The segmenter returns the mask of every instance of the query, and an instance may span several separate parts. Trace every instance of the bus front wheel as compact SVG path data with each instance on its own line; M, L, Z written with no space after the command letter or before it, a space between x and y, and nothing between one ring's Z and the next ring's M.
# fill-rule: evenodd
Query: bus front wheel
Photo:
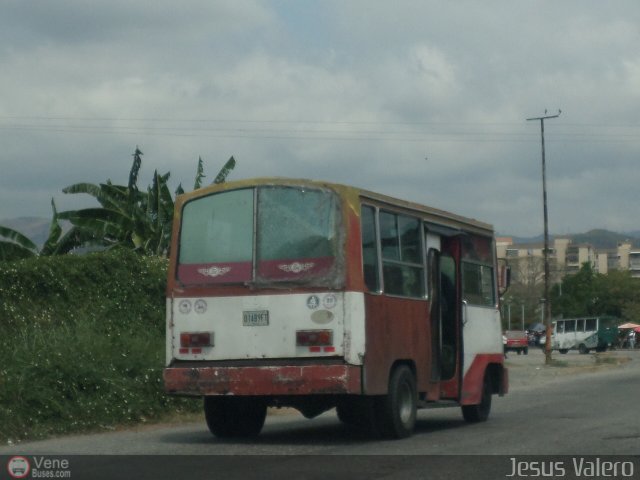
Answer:
M241 437L252 437L258 435L262 429L266 416L266 403L259 398L245 397L207 396L204 399L204 410L206 422L209 429L212 434L220 438Z
M417 390L415 377L411 369L406 365L401 365L393 370L389 383L388 394L377 399L376 412L377 421L380 432L383 437L396 439L409 437L413 432L416 420L417 402Z

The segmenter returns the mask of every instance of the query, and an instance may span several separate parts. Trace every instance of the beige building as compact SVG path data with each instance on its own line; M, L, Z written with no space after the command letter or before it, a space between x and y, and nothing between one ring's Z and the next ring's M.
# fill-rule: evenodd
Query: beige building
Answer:
M598 252L597 261L597 268L598 272L605 274L612 270L617 270L622 269L629 270L634 278L640 278L640 249L636 248L629 242L623 242L614 250L603 250Z
M559 282L565 275L576 273L584 263L590 263L597 272L605 274L612 270L629 270L633 277L640 278L640 249L634 248L630 242L624 242L618 245L617 249L609 250L597 250L589 244L573 244L571 239L559 237L552 240L549 246L550 271L553 282ZM544 271L543 251L544 247L543 243L515 244L511 237L497 237L496 242L497 254L498 258L507 260L511 267L514 281L521 283L537 283L543 281Z

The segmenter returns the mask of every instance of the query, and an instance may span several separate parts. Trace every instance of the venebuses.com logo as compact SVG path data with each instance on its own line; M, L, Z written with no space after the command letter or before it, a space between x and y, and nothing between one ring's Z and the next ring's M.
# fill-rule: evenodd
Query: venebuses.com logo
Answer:
M71 478L70 460L63 458L51 458L44 456L33 456L30 459L24 456L12 456L7 463L7 470L11 478L15 479L34 478Z

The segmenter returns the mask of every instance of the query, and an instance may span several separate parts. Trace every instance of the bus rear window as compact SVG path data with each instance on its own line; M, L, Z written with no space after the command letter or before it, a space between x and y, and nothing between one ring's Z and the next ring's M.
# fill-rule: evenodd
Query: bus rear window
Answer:
M196 199L187 203L183 209L179 249L178 279L184 284L239 283L253 282L260 284L292 281L322 285L335 283L337 270L339 226L339 207L336 195L326 190L287 187L266 186L255 189L231 190Z
M283 280L300 279L326 274L334 264L336 253L336 240L338 208L334 195L324 191L309 189L273 187L269 188L259 188L258 203L257 271L259 279Z
M252 274L253 216L253 189L246 189L227 192L197 199L186 204L183 210L179 257L178 278L185 284L202 283L229 283L250 281Z

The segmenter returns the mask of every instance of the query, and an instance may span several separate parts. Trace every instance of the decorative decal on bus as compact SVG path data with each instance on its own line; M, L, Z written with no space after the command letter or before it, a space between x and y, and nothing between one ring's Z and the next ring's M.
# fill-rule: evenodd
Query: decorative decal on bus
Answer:
M278 265L279 269L286 272L296 273L301 273L309 270L315 266L315 263L311 262L307 263L294 262L290 264L282 264Z
M205 276L214 277L222 276L231 271L231 267L213 267L197 269L199 273Z

